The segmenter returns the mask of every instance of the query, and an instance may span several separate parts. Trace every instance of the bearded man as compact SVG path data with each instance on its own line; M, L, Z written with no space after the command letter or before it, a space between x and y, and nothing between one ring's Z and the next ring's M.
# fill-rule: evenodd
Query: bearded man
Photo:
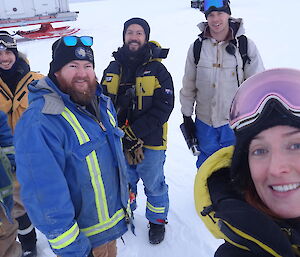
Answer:
M118 127L114 108L109 98L103 95L100 85L97 83L94 68L94 57L92 48L93 38L88 36L67 36L59 39L52 45L52 59L48 76L37 82L33 82L29 87L29 108L23 115L17 125L15 133L15 146L17 158L17 176L21 185L21 195L26 208L33 223L47 238L54 253L60 257L91 256L99 257L104 256L115 257L117 253L116 244L116 239L122 236L127 230L127 223L129 219L128 207L129 191L126 172L126 165L121 143L122 132Z
M112 98L116 109L119 123L125 133L123 140L123 144L127 163L128 172L130 180L131 201L131 209L135 211L136 207L137 184L140 179L143 181L144 191L147 197L146 210L146 217L149 222L149 242L152 244L159 244L164 240L165 232L165 225L167 221L169 206L168 186L165 180L164 166L166 158L168 121L171 113L174 107L174 89L171 75L161 61L167 57L169 49L162 48L156 41L149 41L150 31L150 27L147 21L141 18L136 17L128 20L124 23L123 36L123 46L113 53L114 60L108 65L105 71L101 82L103 87L104 93Z

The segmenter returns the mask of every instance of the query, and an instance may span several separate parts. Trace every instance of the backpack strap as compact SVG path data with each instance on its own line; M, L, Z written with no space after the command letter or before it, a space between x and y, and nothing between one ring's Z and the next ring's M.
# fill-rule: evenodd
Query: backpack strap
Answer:
M244 70L245 65L248 61L249 64L251 61L251 60L248 55L248 40L246 36L244 35L242 35L237 38L238 40L238 46L236 40L232 40L234 45L238 47L239 50L239 52L243 61L243 72ZM201 41L198 37L194 42L193 48L194 60L195 65L197 65L199 61L202 45L203 38Z
M244 70L245 65L248 61L248 64L250 64L251 60L248 55L248 40L246 36L244 35L242 35L237 38L238 40L238 47L241 57L243 61L243 72Z
M193 48L194 60L195 65L197 65L199 61L200 57L201 50L202 46L202 39L201 42L199 38L197 38L194 42Z

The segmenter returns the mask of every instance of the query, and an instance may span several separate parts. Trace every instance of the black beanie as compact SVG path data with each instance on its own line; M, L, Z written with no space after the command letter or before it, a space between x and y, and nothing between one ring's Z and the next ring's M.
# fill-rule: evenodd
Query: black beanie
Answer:
M54 42L52 46L52 60L50 64L49 75L50 76L52 77L54 73L58 71L64 66L68 63L74 60L84 60L88 61L92 63L94 68L94 57L92 48L90 46L86 46L82 44L78 37L77 45L73 46L66 46L64 42L63 41L63 37Z
M224 12L230 15L231 15L231 10L229 4L226 4L226 5L220 8L217 8L213 6L211 7L204 13L207 20L207 16L213 11Z
M273 99L268 102L264 108L258 119L253 123L244 128L239 131L235 131L236 141L235 147L232 159L231 168L231 178L236 187L240 190L245 190L249 184L251 180L248 158L249 146L253 138L261 132L267 129L280 125L285 125L293 127L300 128L300 117L297 117L288 112L278 101Z
M150 27L146 20L142 19L143 18L139 18L135 17L137 18L132 18L128 20L124 23L123 36L123 42L125 42L125 34L129 26L133 24L137 24L141 26L144 30L146 37L146 41L149 41L150 31Z
M0 43L0 50L8 50L12 52L13 52L16 57L17 60L18 56L18 53L16 40L14 39L12 35L11 35L6 31L0 31L0 42L1 40L8 43L12 43L15 45L13 46L7 46L2 43Z

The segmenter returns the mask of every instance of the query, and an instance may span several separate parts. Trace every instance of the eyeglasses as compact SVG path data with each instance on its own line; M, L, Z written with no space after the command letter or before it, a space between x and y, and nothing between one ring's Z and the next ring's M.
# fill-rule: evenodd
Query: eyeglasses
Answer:
M78 42L80 42L85 46L92 46L93 44L93 37L89 36L79 36L81 37L73 36L66 36L62 38L65 45L68 46L76 46Z
M221 8L227 5L230 1L228 0L203 0L200 5L200 11L204 12L208 11L211 7L217 8Z
M1 44L8 48L17 48L17 44L15 38L14 39L11 35L4 33L0 33L0 44Z
M266 71L253 76L245 81L239 88L234 98L231 106L229 122L231 128L238 131L248 125L255 123L269 102L275 100L281 104L285 109L293 115L300 117L300 70L283 68L279 68Z

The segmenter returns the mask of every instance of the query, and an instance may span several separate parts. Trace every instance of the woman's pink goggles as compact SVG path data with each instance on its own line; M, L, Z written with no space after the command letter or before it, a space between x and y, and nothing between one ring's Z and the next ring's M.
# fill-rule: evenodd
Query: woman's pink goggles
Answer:
M255 75L246 80L239 88L233 100L230 111L229 123L232 129L238 130L246 126L255 122L259 117L265 106L270 100L274 99L281 103L284 107L294 115L300 117L300 70L285 68L279 68L275 69L271 69Z

